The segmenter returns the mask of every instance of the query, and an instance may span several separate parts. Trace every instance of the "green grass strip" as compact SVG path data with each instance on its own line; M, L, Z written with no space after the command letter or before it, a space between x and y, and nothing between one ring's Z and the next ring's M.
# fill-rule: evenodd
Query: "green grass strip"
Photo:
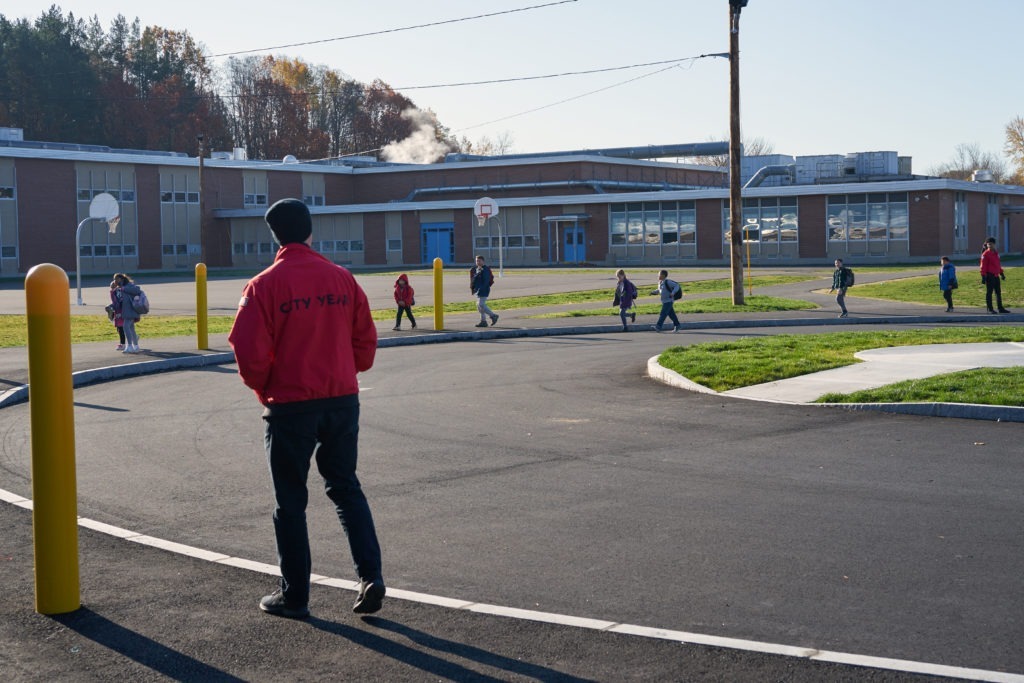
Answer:
M693 381L717 391L724 391L798 376L853 364L859 361L853 356L856 352L867 349L914 345L954 343L1007 342L1024 342L1024 327L983 327L979 328L948 328L929 330L889 330L808 335L782 335L747 338L735 341L706 343L685 347L677 346L666 349L660 356L660 363Z
M944 374L926 378L904 381L873 389L863 390L847 394L829 393L819 398L816 402L827 403L928 403L933 402L978 404L985 405L1024 406L1024 368L1020 367L1004 368L982 368Z

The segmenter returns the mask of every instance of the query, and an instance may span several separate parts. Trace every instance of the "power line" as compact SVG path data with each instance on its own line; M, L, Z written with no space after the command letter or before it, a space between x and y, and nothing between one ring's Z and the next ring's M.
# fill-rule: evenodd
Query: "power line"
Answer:
M509 14L575 2L578 0L559 0L557 1L515 9L496 12L409 26L324 39L253 49L216 54L211 56L215 58L260 52L332 42L372 36L456 23Z
M398 91L469 86L546 79L607 72L667 64L677 64L681 62L710 57L728 57L727 53L701 54L695 57L690 57L612 67L578 71L564 72L552 74L476 81L441 84L394 87L393 89Z
M489 121L462 128L451 132L456 133L481 127L500 122L546 109L618 87L633 82L679 67L679 63L673 63L672 65L617 83L538 107ZM720 56L722 55L702 55L702 57ZM691 58L695 60L699 58Z

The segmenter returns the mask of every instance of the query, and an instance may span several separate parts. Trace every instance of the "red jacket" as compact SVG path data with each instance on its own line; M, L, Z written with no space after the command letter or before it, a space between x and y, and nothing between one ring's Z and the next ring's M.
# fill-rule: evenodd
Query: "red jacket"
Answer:
M396 303L399 307L403 307L410 308L414 303L414 290L409 284L407 275L403 273L399 277L395 282L394 291L394 296ZM399 286L399 282L404 280L406 285L404 289Z
M249 281L245 287L228 340L234 352L242 380L266 406L357 394L359 390L356 374L372 367L376 350L377 336L366 295L349 271L332 263L302 243L289 243L280 248L272 265Z
M998 254L992 247L985 249L981 256L980 267L980 272L982 276L990 275L997 276L1001 276L1003 272Z

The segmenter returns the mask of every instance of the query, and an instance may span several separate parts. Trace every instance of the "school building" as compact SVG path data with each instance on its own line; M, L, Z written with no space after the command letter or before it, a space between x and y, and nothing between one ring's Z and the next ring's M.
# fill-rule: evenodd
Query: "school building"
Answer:
M731 262L728 174L724 168L658 160L686 156L712 143L480 157L450 155L442 164L388 164L365 157L304 164L290 156L280 161L247 160L242 150L214 152L202 160L188 155L23 140L20 129L0 129L0 277L23 274L36 264L50 262L72 272L80 265L83 274L152 271L190 271L202 260L211 268L256 269L272 262L276 248L262 217L267 207L279 198L300 197L310 208L314 221L313 247L333 261L351 267L412 267L430 264L439 256L446 265L470 264L477 253L509 267L591 263L606 266L715 266ZM1002 254L1024 253L1024 187L994 184L982 169L968 182L912 174L909 158L887 151L837 155L743 157L743 255L754 265L826 264L838 257L854 264L932 262L941 255L973 257L987 236L995 236ZM87 220L93 198L106 192L118 201L120 220L113 233L104 220ZM484 195L497 200L499 214L479 226L472 207Z

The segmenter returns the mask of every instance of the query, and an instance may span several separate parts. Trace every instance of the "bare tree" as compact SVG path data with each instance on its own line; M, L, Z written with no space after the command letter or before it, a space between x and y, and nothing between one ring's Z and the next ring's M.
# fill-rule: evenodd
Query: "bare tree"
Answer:
M1017 116L1006 127L1006 139L1004 151L1010 158L1015 167L1009 182L1018 185L1024 185L1024 117Z
M933 167L929 170L929 175L962 180L970 180L975 170L988 170L992 172L994 181L998 183L1005 183L1008 176L1006 163L995 153L983 151L977 143L961 143L956 146L953 159Z
M759 136L742 140L742 155L748 157L772 154L774 150L774 144L762 137ZM729 154L715 155L688 157L681 160L687 163L724 167L729 167ZM730 139L728 133L721 136L707 138L707 142L719 142Z

